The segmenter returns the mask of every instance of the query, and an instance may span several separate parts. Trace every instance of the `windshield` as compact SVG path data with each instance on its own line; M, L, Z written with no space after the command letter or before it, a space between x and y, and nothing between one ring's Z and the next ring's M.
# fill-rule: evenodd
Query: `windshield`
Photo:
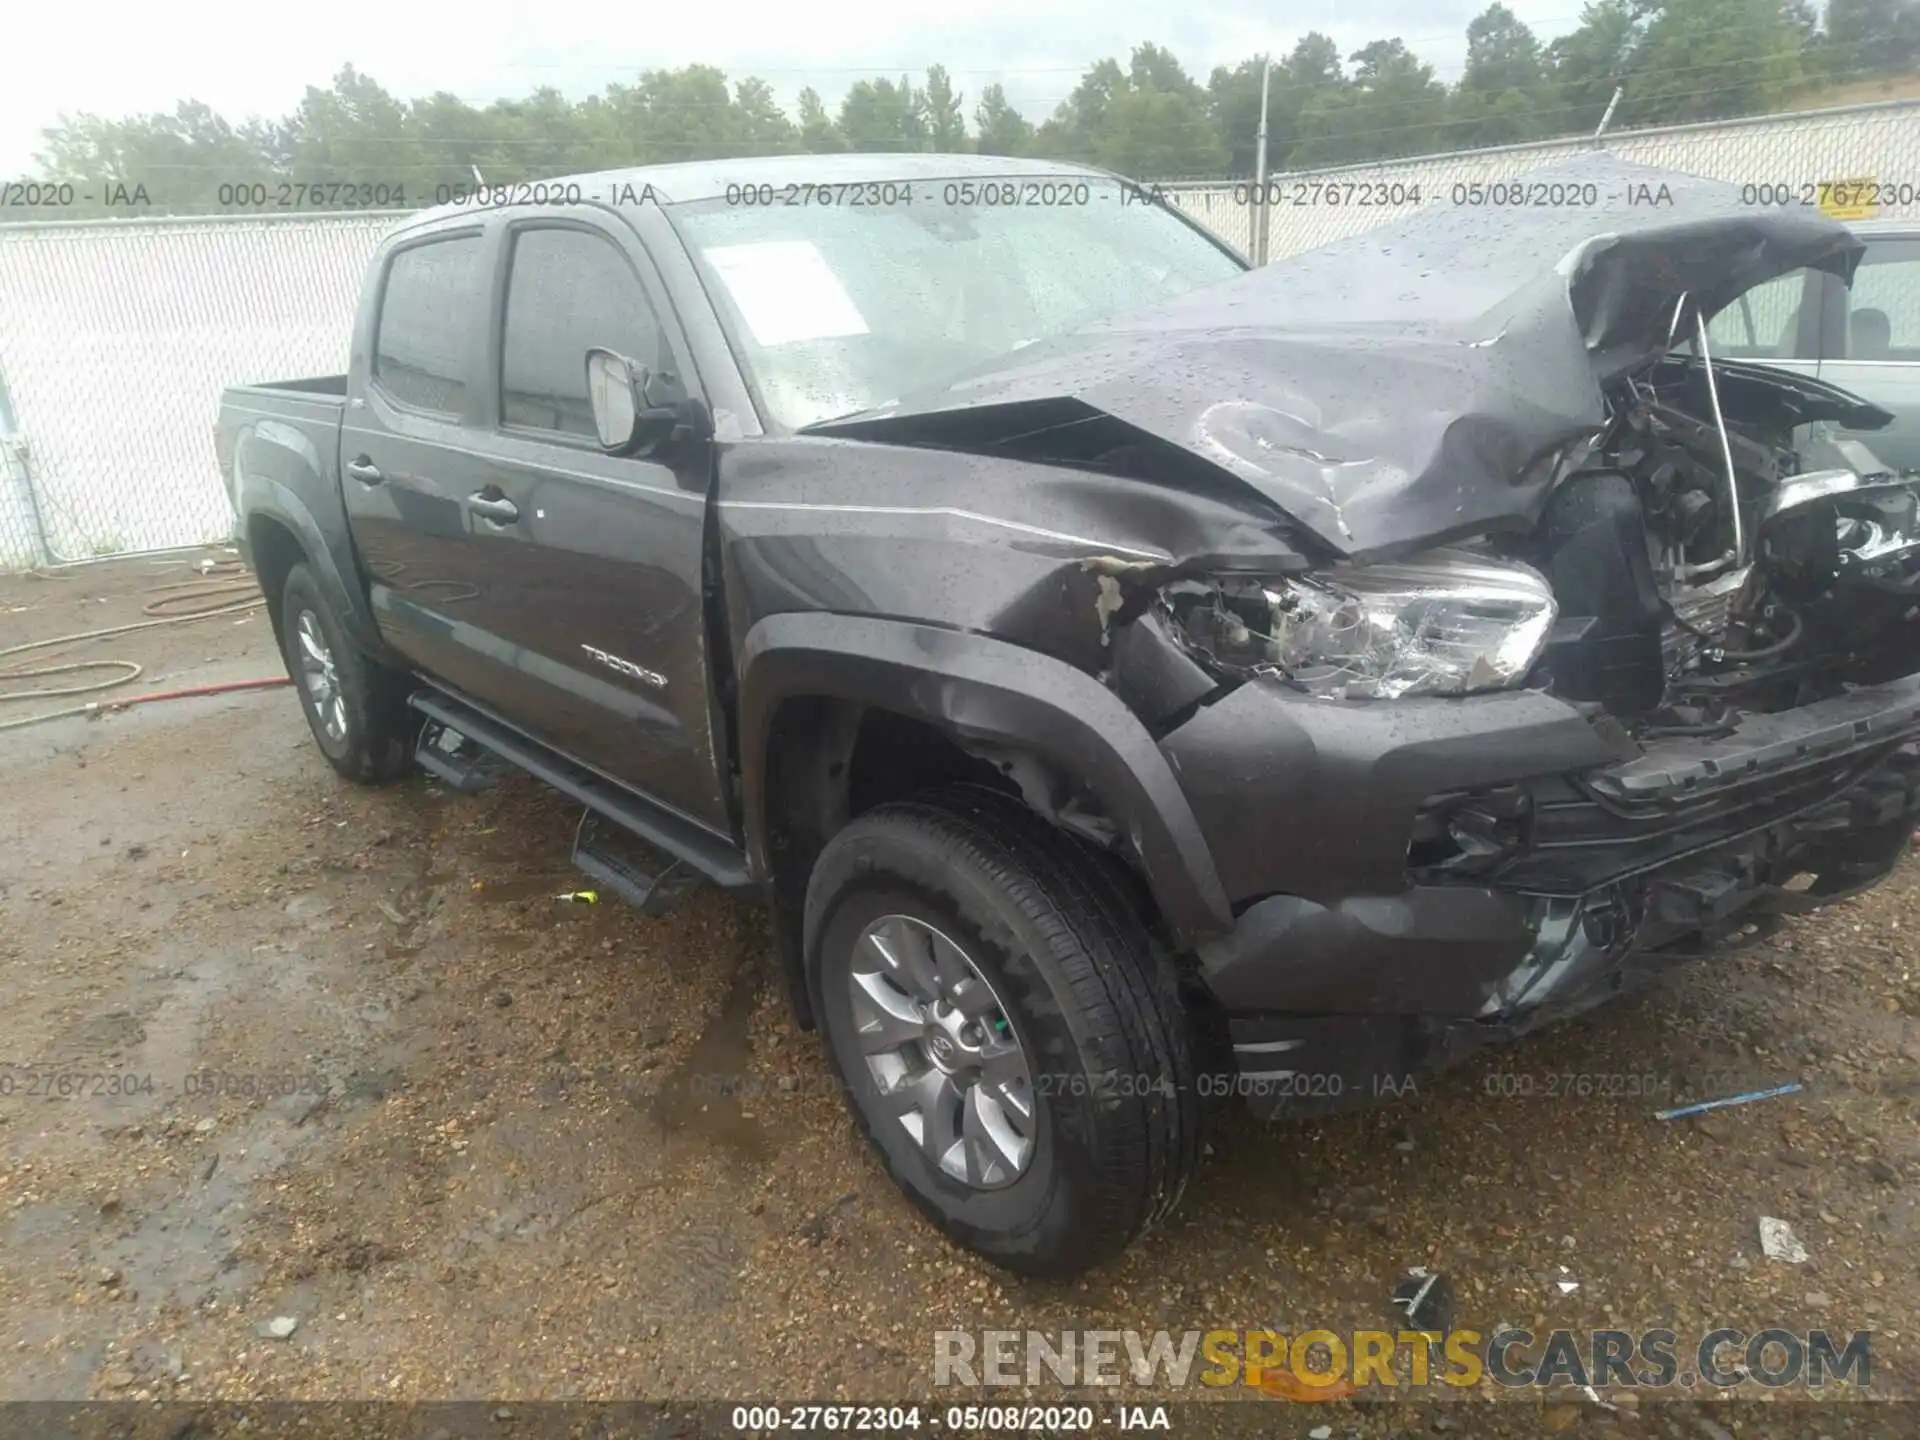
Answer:
M958 377L986 361L1116 312L1172 298L1241 273L1242 263L1183 220L1108 177L1053 175L816 188L813 203L787 204L784 190L746 187L724 199L674 207L673 212L768 418L790 429L868 409ZM876 191L883 204L865 204L856 192Z

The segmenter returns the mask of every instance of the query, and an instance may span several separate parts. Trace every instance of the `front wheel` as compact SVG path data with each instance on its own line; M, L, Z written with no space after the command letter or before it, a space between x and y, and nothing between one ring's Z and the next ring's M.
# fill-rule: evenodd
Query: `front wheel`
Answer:
M830 1057L861 1126L897 1184L950 1237L1006 1269L1033 1276L1073 1276L1113 1256L1178 1202L1196 1160L1200 1140L1191 1041L1171 967L1155 954L1107 859L996 792L960 789L876 808L845 827L824 848L810 881L805 912L809 974Z

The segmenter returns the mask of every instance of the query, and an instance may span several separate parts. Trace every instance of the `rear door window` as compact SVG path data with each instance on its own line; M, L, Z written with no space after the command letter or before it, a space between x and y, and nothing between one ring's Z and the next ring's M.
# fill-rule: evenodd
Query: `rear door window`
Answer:
M457 419L464 411L472 318L479 306L482 243L479 235L464 235L418 244L396 252L390 261L377 323L372 372L374 380L385 393L405 406Z

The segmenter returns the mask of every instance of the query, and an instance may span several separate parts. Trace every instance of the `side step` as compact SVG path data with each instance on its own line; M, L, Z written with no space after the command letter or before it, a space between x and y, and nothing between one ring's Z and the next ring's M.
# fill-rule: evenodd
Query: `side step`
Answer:
M475 794L494 787L500 776L500 766L487 749L441 720L429 717L424 723L416 747L414 758L418 765L458 793Z
M572 860L577 868L648 915L663 915L681 896L703 884L704 878L682 859L672 859L664 868L651 871L634 855L640 845L589 808L584 809L574 842Z
M637 883L643 896L659 888L661 905L701 877L729 891L754 888L743 853L728 840L573 761L480 710L432 688L411 695L408 704L427 719L426 731L450 730L487 757L476 763L435 750L424 735L418 754L423 767L461 789L454 776L473 776L468 782L482 788L493 781L488 768L501 761L527 773L582 804L598 820L612 823L599 829L585 823L574 847L583 869L629 900L629 887ZM674 861L656 876L622 858L607 832L624 830ZM677 867L691 878L667 884Z

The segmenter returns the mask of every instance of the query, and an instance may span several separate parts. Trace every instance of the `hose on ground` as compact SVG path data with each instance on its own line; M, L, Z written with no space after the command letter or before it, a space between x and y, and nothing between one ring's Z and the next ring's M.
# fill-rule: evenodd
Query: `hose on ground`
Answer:
M0 731L21 728L57 719L92 714L148 703L292 685L291 677L279 676L197 686L117 698L109 701L97 701L44 714L0 723Z
M0 685L110 669L121 673L88 682L59 684L0 693L0 702L97 693L128 684L144 672L139 662L117 659L71 662L42 666L5 665L11 657L224 615L238 615L264 606L265 598L237 560L210 565L194 580L167 583L151 589L141 609L148 619L0 648ZM134 704L290 684L285 676L157 692L80 705L20 719L0 722L1 732L77 715L89 715Z

